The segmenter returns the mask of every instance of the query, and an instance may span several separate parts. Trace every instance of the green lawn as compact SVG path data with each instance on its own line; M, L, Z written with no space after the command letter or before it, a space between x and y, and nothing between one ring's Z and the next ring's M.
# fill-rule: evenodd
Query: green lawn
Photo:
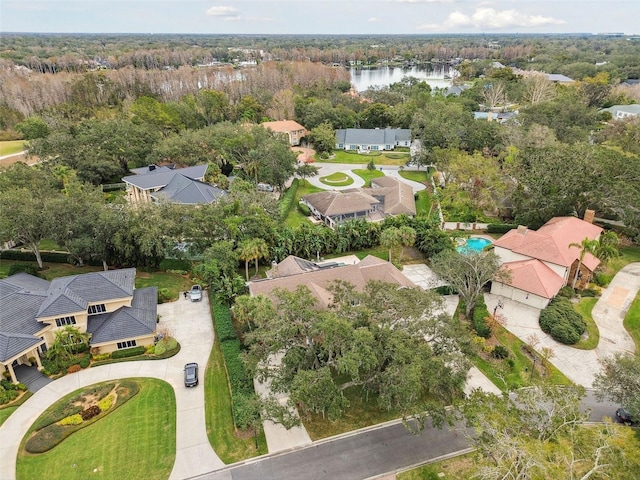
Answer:
M223 462L227 464L268 453L264 433L258 436L259 448L256 452L254 437L240 438L236 433L233 421L231 399L223 356L220 347L220 343L216 337L207 365L204 384L205 392L205 413L208 437L213 449ZM215 300L210 296L211 306ZM213 310L211 314L213 319Z
M604 274L608 279L609 282L616 273L629 263L640 262L640 247L636 246L625 246L618 249L621 255L618 257L608 261L604 269Z
M38 247L41 251L59 251L68 252L68 250L62 247L52 240L48 239L44 239L39 242Z
M135 379L141 386L140 392L126 403L102 419L73 434L49 452L35 455L26 453L22 443L17 462L17 480L28 480L45 477L49 480L84 480L88 478L129 480L148 479L167 479L173 467L176 449L176 404L173 389L168 383L155 379Z
M384 152L364 154L359 154L355 152L351 152L340 150L335 150L333 153L333 158L327 160L321 159L316 155L316 161L321 162L334 163L357 164L366 166L372 159L375 165L397 165L395 166L405 165L410 158L410 154L401 152Z
M416 212L418 216L427 216L433 214L432 207L431 196L429 192L425 189L417 192L416 197Z
M540 369L538 364L532 378L531 372L533 361L523 350L524 343L501 325L493 327L495 337L509 352L509 359L504 360L486 359L479 356L475 356L469 359L501 390L512 390L527 386L539 380L543 370L547 372L544 378L553 384L562 385L570 385L571 381L548 361L537 357L538 362L542 361L545 369Z
M26 391L21 397L9 406L0 406L0 425L2 425L13 412L29 398L34 394L30 391Z
M18 407L16 406L10 406L12 407L8 407L1 409L0 410L0 425L2 425L7 419Z
M625 328L631 335L635 343L636 348L636 352L640 352L640 292L639 292L632 303L629 310L626 315L623 324Z
M445 479L454 480L471 478L478 471L474 461L475 453L471 452L464 455L458 456L412 469L398 474L396 480L438 480Z
M421 183L428 183L430 175L426 170L422 171L406 170L402 170L404 171L400 171L400 176L408 180L409 180Z
M145 272L138 270L136 273L135 288L143 288L151 286L157 286L159 291L164 288L168 290L168 295L171 300L177 300L181 292L191 289L192 281L189 277L167 272Z
M574 304L574 309L579 313L580 313L586 323L588 336L586 339L581 339L577 344L573 345L576 348L586 350L591 350L597 347L599 340L599 331L591 313L593 308L599 299L595 298L582 298L578 304Z
M361 177L365 182L365 187L371 187L371 180L374 178L384 177L384 173L379 170L355 169L351 171L357 175Z
M307 217L300 213L297 207L301 197L308 194L324 191L323 189L314 186L305 180L300 180L298 189L297 189L293 205L285 221L287 226L294 228L305 222L308 222Z
M28 142L24 140L16 140L12 141L0 141L0 156L10 155L21 152L27 148Z
M350 185L354 183L354 181L352 177L344 173L340 172L336 172L332 174L327 176L325 176L320 178L320 182L330 187L335 186L346 186Z

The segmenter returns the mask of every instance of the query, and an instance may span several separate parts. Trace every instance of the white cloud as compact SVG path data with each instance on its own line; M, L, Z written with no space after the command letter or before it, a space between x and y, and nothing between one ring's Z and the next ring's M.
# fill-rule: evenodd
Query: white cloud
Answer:
M378 22L381 20L375 17L371 17L366 21L371 22Z
M471 16L460 11L455 11L450 14L445 22L441 24L426 24L417 28L421 30L444 31L450 31L458 29L474 28L480 30L500 30L512 28L524 28L539 27L551 25L561 25L566 23L564 20L540 15L531 15L520 12L514 9L497 11L493 8L481 7L475 10Z
M206 12L207 16L224 17L229 20L236 19L240 19L238 10L234 7L230 6L216 6L209 8Z

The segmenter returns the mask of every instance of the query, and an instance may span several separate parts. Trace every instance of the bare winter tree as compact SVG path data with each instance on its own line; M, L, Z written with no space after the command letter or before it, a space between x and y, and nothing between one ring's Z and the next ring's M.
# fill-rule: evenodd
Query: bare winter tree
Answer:
M527 76L523 81L524 89L523 97L527 103L535 104L553 99L555 96L556 91L555 86L544 74L537 72Z

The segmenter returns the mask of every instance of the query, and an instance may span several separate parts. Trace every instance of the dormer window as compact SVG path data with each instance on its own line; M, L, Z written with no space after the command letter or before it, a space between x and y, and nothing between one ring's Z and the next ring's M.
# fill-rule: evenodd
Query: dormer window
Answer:
M75 325L76 321L75 316L68 316L64 317L56 318L55 321L57 327L60 327L68 325Z
M106 312L106 309L105 304L97 304L95 305L90 305L88 308L88 314L91 315L98 314Z

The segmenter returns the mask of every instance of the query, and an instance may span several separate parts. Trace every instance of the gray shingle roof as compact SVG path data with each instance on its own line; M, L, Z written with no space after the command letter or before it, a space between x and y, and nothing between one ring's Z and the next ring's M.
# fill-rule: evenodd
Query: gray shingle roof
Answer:
M167 185L151 195L153 198L165 200L181 204L210 204L226 194L225 191L209 184L192 179L180 174L176 174Z
M46 300L42 304L36 316L41 317L60 316L86 310L87 304L109 300L130 297L134 292L135 268L129 268L102 272L96 272L54 279L51 283Z
M5 362L15 356L20 354L25 350L32 348L45 342L44 341L32 335L16 333L9 333L0 331L0 362Z
M411 141L411 129L394 129L386 128L384 129L340 129L336 130L336 139L337 143L346 144L371 145L378 145L389 144L394 145L398 141Z
M191 179L197 179L204 178L208 165L198 165L196 166L188 167L174 170L163 167L154 171L153 173L126 176L122 180L127 183L131 184L143 190L155 189L167 186L176 174L182 175Z
M157 287L150 287L134 291L131 307L124 306L113 312L99 315L93 315L89 317L87 329L92 335L91 344L111 342L154 333L156 328L157 310Z

